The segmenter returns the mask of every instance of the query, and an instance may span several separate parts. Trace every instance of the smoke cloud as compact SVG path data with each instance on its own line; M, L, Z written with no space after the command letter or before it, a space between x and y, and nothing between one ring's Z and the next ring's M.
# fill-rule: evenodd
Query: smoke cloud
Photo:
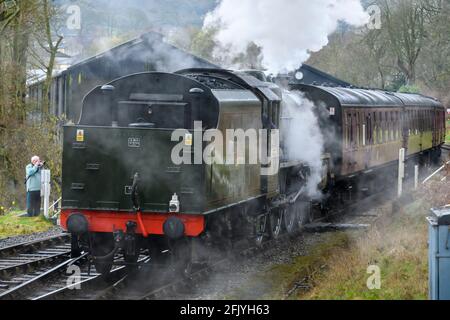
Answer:
M291 71L300 67L309 57L311 52L317 52L328 44L328 36L336 30L340 21L356 26L361 26L369 22L369 16L363 9L359 0L257 0L222 0L213 12L208 13L204 22L204 28L218 27L219 31L216 36L216 41L227 50L218 49L215 53L219 58L222 52L230 50L232 54L237 54L245 51L249 44L253 42L262 48L264 57L263 63L270 73Z

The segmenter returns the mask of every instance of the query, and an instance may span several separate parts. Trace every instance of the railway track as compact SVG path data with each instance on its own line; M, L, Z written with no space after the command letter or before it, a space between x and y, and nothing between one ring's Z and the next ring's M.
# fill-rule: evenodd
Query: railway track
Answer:
M60 235L7 247L0 250L0 300L52 300L75 299L87 300L94 299L106 289L121 279L125 279L127 273L121 256L116 257L117 262L108 278L105 279L95 271L95 267L89 261L87 252L77 258L70 258L70 235L65 233ZM145 262L147 257L141 255L139 262Z
M61 235L50 237L43 239L24 243L0 249L0 299L4 296L6 296L16 288L19 287L33 278L41 274L46 272L56 265L68 259L70 255L70 236L67 234L61 234Z
M27 274L23 283L1 294L0 299L8 300L94 300L105 290L118 281L127 277L127 271L125 266L121 265L124 260L117 256L117 264L113 268L107 279L103 278L100 274L96 272L94 266L90 264L88 257L88 253L84 253L83 255L77 258L67 260L56 266L41 273L36 273Z
M70 259L70 234L62 234L60 235L7 247L0 250L0 300L28 300L43 299L57 293L69 292L77 288L79 283L93 285L94 283L99 287L106 282L100 280L100 276L91 268L87 259L87 253L76 259ZM73 273L69 267L73 266L77 267L73 270L79 270L79 277L75 282L71 277ZM112 280L118 273L115 269L111 276Z
M80 280L68 283L69 278L67 275L61 274L53 279L51 286L43 287L40 292L36 293L30 298L33 300L95 300L97 295L110 287L110 283L115 283L127 277L126 268L122 266L115 267L111 272L108 279L104 279L100 274L96 273L93 266L89 271L89 264L83 264L80 269L81 271Z

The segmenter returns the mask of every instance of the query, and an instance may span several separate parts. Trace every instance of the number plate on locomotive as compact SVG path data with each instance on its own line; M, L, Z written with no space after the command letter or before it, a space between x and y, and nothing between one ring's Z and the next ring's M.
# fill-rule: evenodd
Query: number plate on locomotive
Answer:
M140 148L141 146L141 139L139 138L129 138L128 141L128 147L133 148Z

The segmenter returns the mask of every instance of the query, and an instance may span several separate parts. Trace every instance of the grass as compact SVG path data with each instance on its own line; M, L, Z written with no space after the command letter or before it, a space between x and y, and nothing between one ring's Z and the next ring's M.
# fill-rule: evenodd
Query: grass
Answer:
M385 208L383 216L368 233L356 235L351 239L349 248L337 247L333 254L327 258L327 268L313 279L313 288L309 291L297 293L297 299L368 300L425 300L428 296L428 270L427 223L425 218L429 211L430 206L421 200L418 200L397 213L392 213ZM377 266L381 272L381 289L371 290L367 286L367 282L371 274L368 274L368 266Z
M281 300L287 298L287 293L291 287L293 287L297 281L310 277L316 270L320 270L326 261L326 257L330 256L334 252L336 248L344 248L348 246L348 236L344 233L326 234L326 240L314 246L306 256L300 256L294 259L291 263L276 265L266 271L253 275L251 279L238 289L235 289L231 295L225 298L231 300Z
M449 143L450 145L450 120L447 120L446 133L446 143Z
M0 216L0 239L8 237L29 234L33 233L47 231L54 225L48 221L42 216L29 218L30 217L18 217L18 212L10 212Z

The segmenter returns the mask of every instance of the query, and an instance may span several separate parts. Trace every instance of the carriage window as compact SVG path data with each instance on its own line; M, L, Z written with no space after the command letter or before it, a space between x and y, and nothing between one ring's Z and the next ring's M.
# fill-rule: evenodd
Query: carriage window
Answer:
M345 142L346 140L346 146L349 147L350 147L351 143L351 126L352 118L350 113L348 113L346 119L346 137Z
M428 116L429 123L428 121L429 125L429 128L428 128L430 132L432 129L432 120L431 111L428 111L429 117Z
M379 112L378 121L378 133L377 135L378 139L378 143L381 144L383 143L383 117L382 112Z
M397 135L396 137L397 131L397 115L396 111L393 111L392 114L392 129L393 141L396 141L397 139Z
M410 110L408 110L407 112L407 116L408 132L409 137L412 133L412 115Z
M383 143L384 136L383 138L384 132L384 120L383 113L381 112L377 113L379 114L378 120L379 124L378 129L378 143L381 144Z
M426 118L426 111L422 111L421 119L422 125L422 132L426 132L427 131Z
M372 144L374 144L374 146L377 142L377 124L376 113L372 113L371 120L371 130Z
M360 126L359 130L360 134L360 140L359 142L361 146L365 146L367 143L367 136L365 131L367 126L365 119L365 113L362 111L360 111L359 114L359 120Z
M350 147L353 147L354 139L354 117L353 119L352 114L349 114L350 127L348 128L350 129L349 144Z
M397 139L397 112L395 111L391 114L393 114L393 119L392 123L393 129L392 127L393 133L393 141L396 141Z
M346 125L347 129L347 140L346 138L348 148L354 148L357 143L357 117L356 113L348 113L347 116L347 121Z
M387 123L386 130L386 138L387 142L392 141L391 128L392 119L391 118L391 112L386 112Z
M413 113L415 113L415 133L416 135L419 134L419 119L418 112L417 110Z
M418 111L419 125L419 129L418 127L419 132L423 132L423 117L422 110L420 110Z

